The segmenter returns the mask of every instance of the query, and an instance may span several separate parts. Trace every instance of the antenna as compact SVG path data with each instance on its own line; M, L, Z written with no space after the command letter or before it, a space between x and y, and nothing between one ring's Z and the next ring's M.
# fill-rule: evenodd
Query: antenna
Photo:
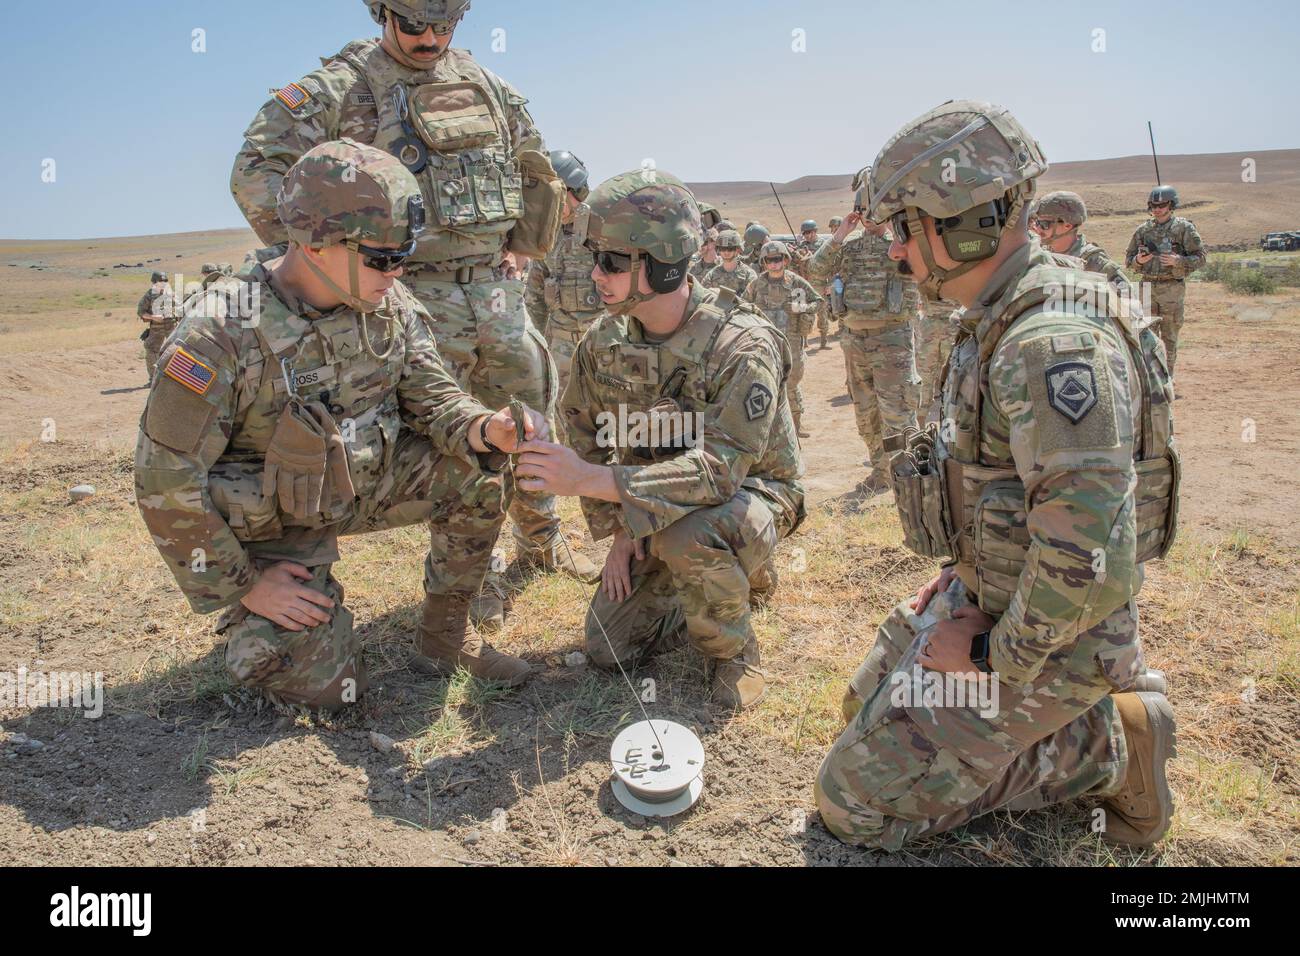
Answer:
M1148 121L1148 128L1151 145L1153 160L1158 186L1162 185L1161 177L1158 164L1158 158L1154 142L1151 121Z

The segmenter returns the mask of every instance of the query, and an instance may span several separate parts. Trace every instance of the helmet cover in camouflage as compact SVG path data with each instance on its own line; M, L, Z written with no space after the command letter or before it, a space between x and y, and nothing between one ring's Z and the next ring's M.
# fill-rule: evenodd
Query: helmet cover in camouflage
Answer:
M736 227L729 219L720 219L715 227L719 232L719 233L730 230L735 231Z
M765 259L771 256L780 256L786 259L790 259L790 253L788 248L784 242L774 240L766 242L762 247L761 257Z
M290 237L298 244L315 248L348 241L380 245L403 245L420 234L424 224L423 202L417 182L404 165L392 155L374 147L346 139L317 145L301 157L284 177L278 196L278 214Z
M719 231L717 242L717 247L719 250L732 249L741 249L743 244L739 233L733 229Z
M1177 209L1179 205L1179 201L1176 189L1170 186L1162 186L1154 187L1150 192L1147 205L1149 209L1153 204L1161 202L1171 202L1171 209Z
M706 228L716 228L722 220L720 212L712 204L701 202L698 203L700 209L702 225Z
M215 263L208 262L201 265L201 275L205 276L219 271L219 267Z
M471 0L362 0L370 11L372 18L379 23L383 23L383 9L388 8L404 18L420 23L429 23L439 20L459 20L471 6Z
M1075 226L1081 226L1087 219L1087 210L1083 198L1076 193L1058 190L1043 196L1036 204L1033 214L1045 219L1054 218Z
M870 207L871 189L870 184L871 166L868 165L859 170L852 180L851 187L854 192L854 207L856 211L864 212Z
M167 281L167 277L166 273L159 271L154 271L151 276L151 283L156 282L163 282Z
M800 232L802 233L812 231L816 231L818 228L818 223L812 218L801 223Z
M755 246L760 244L765 241L770 233L768 229L759 223L753 223L746 228L744 236L744 243L748 246Z
M580 202L587 199L590 192L588 170L581 160L567 150L552 150L549 154L550 161L557 174L565 184L568 190L574 194Z
M637 169L610 178L593 190L578 217L586 221L582 230L588 247L596 251L641 252L661 263L675 263L690 258L702 245L702 229L699 209L691 192L678 178L662 170Z
M978 101L948 101L901 128L883 147L873 163L865 185L872 199L865 214L878 224L910 206L936 218L945 218L1003 197L1005 193L1030 182L1047 170L1048 164L1038 144L1006 108Z

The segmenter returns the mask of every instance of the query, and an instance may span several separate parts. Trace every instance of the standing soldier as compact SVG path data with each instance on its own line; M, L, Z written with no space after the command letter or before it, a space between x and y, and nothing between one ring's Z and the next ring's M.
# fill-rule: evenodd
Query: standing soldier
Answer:
M273 94L245 133L246 143L236 158L231 183L234 196L253 228L269 246L287 238L275 215L275 197L287 167L314 145L346 136L393 153L417 177L431 222L406 268L406 284L430 314L440 355L461 387L492 407L504 406L512 393L534 408L550 411L557 386L543 337L526 318L523 278L515 272L528 256L543 256L558 235L564 190L551 165L522 95L462 50L449 48L453 31L471 4L465 0L364 0L372 16L382 27L382 38L354 41L313 73ZM594 580L599 570L580 554L576 567L559 546L560 524L552 497L516 493L507 474L507 498L519 555L526 565L557 568L584 580ZM476 622L499 628L504 616L504 593L494 569L472 613Z
M1047 164L1034 138L1003 108L971 101L946 102L905 127L887 143L872 165L870 218L893 225L891 254L933 301L942 295L968 308L944 389L944 425L913 434L893 465L906 543L919 554L945 560L943 572L889 615L844 697L847 726L821 765L814 793L824 824L845 842L891 850L1000 808L1025 811L1087 795L1104 798L1104 839L1147 846L1164 835L1173 809L1164 766L1174 751L1174 714L1162 692L1129 692L1144 676L1135 600L1145 560L1161 556L1173 542L1178 464L1172 441L1170 388L1153 331L1138 328L1104 277L1061 266L1026 233L1026 206ZM944 692L912 691L925 677ZM955 184L948 172L953 160L963 172Z
M818 223L810 219L801 223L801 237L794 243L791 253L791 267L801 278L808 279L807 262L825 241L818 234ZM829 348L827 341L830 330L830 309L828 299L822 298L818 305L816 316L817 327L820 334L820 350ZM828 287L820 290L823 296L828 292Z
M760 260L763 246L768 240L770 232L765 226L757 222L752 222L746 226L743 238L743 247L742 261L758 274L761 270Z
M755 309L726 290L705 289L686 277L686 266L699 241L698 209L682 182L660 169L651 181L638 169L600 184L589 199L586 243L596 254L595 278L607 310L579 346L562 407L572 449L546 442L527 442L516 469L521 482L564 495L579 495L594 538L614 538L587 620L586 650L597 665L628 667L687 641L713 663L713 701L732 710L754 705L766 690L750 614L751 601L776 584L770 561L778 539L794 531L804 514L800 459L783 383L792 358L785 340ZM627 436L609 436L609 418L648 418L653 407L682 427L669 435L630 426Z
M467 609L487 567L502 515L504 454L516 448L515 423L507 410L494 414L459 389L439 359L422 305L396 280L424 225L424 206L417 182L398 160L381 150L346 140L314 147L284 176L277 206L290 243L257 253L243 277L215 283L186 317L167 349L142 419L136 461L136 500L155 542L195 612L225 611L216 629L226 637L226 667L234 679L285 703L336 709L359 699L367 685L360 644L331 566L338 558L338 537L433 521L435 543L425 563L426 602L418 639L422 665L450 671L461 665L481 677L517 684L530 673L527 663L495 652L467 628ZM545 418L531 411L526 430L544 435Z
M1039 200L1030 219L1030 227L1044 248L1050 252L1069 256L1082 260L1087 271L1103 274L1115 289L1123 294L1131 294L1131 286L1121 266L1109 257L1103 248L1087 239L1080 231L1087 218L1087 208L1081 196L1070 191L1053 191Z
M862 488L877 494L889 488L885 439L900 435L907 429L916 425L917 379L914 361L911 319L918 311L919 297L915 286L902 277L888 256L890 241L885 226L862 219L861 210L867 208L867 168L854 177L855 207L832 236L808 262L808 273L815 281L826 282L838 275L844 284L841 345L844 351L850 395L854 403L858 430L868 449L872 472Z
M532 262L526 286L526 304L529 315L545 336L556 367L561 395L567 382L572 356L578 342L601 311L599 294L591 277L591 255L574 236L574 210L586 199L589 192L587 168L577 157L566 151L552 151L549 159L566 186L567 194L559 240L544 258Z
M702 284L710 288L726 288L740 296L752 281L757 277L757 273L740 259L742 244L741 238L735 230L727 230L720 233L717 242L717 249L721 262L705 275Z
M180 309L165 272L156 271L151 274L151 287L142 297L137 306L137 317L147 325L141 336L144 346L148 379L152 381L157 363L167 338L179 323Z
M1150 192L1147 207L1152 216L1136 230L1127 248L1125 266L1138 268L1145 282L1150 283L1150 314L1159 318L1159 331L1164 343L1170 375L1174 374L1178 340L1184 318L1185 278L1205 264L1206 257L1201 238L1194 225L1187 219L1174 216L1173 212L1178 206L1177 192L1172 186L1158 186Z
M693 261L689 271L690 276L698 281L702 281L703 277L713 268L721 263L717 255L717 247L718 231L714 228L709 228L704 231L701 249L697 256Z
M790 348L792 363L786 382L786 393L797 437L810 437L801 424L804 408L800 382L804 374L804 349L806 338L813 328L813 318L822 302L821 297L805 279L787 268L792 257L784 242L770 241L763 246L761 263L765 272L749 284L744 293L744 298L755 305L785 336Z

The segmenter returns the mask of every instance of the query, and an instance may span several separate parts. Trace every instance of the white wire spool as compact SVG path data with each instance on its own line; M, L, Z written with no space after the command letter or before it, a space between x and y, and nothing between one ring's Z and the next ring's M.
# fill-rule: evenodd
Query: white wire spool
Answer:
M612 789L615 796L624 807L640 815L661 818L675 816L697 803L703 789L704 748L700 740L690 729L671 721L654 720L633 723L617 735L610 749L613 772Z

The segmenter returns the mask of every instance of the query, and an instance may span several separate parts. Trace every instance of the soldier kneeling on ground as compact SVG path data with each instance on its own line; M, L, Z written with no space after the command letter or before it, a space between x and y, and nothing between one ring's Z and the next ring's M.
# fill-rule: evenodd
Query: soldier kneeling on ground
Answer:
M515 471L521 485L561 495L579 495L594 539L614 538L586 623L586 647L593 661L603 667L628 666L688 641L712 662L714 703L733 711L756 704L766 688L749 608L776 585L772 558L778 539L792 533L805 515L801 459L784 387L793 360L785 337L760 313L729 290L709 290L687 277L688 262L701 243L700 216L694 197L679 180L661 170L647 175L638 170L612 178L593 191L578 221L596 261L592 273L606 310L577 348L561 408L571 447L543 441L526 442Z
M468 604L482 580L503 514L501 470L517 444L516 424L506 409L494 414L457 387L436 352L426 311L397 279L423 227L424 209L416 181L395 157L371 147L344 140L315 146L292 167L279 192L278 211L292 241L253 254L240 277L216 282L191 308L165 351L141 424L136 463L136 500L155 542L195 612L225 611L216 629L226 637L225 665L236 682L262 690L273 702L334 709L358 700L368 687L360 646L340 583L331 575L340 537L427 521L454 558L424 563L426 600L416 663L424 669L464 666L477 675L516 683L529 673L529 665L491 650L467 626ZM548 434L543 416L530 410L526 432L540 438Z

